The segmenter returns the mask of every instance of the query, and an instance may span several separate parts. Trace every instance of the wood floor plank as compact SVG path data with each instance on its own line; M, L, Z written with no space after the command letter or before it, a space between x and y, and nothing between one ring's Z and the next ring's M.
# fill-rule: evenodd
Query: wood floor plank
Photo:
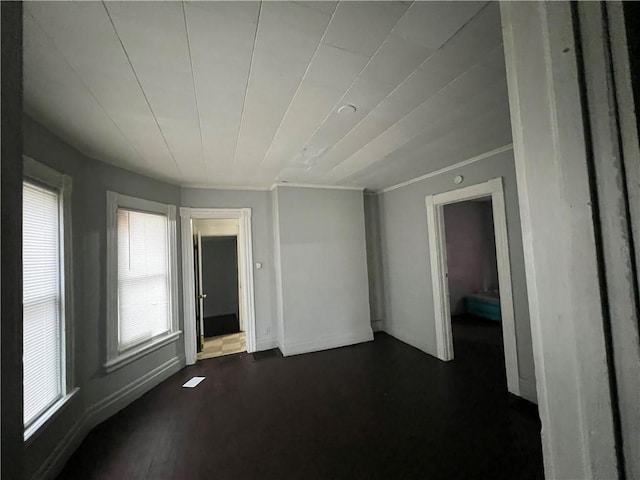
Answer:
M59 479L281 479L543 479L539 422L535 406L507 394L499 326L473 319L463 319L454 325L455 360L446 364L385 334L376 334L375 341L350 347L284 358L279 355L252 355L246 353L206 360L180 371L91 432L61 473ZM208 377L196 389L183 389L180 385L195 375Z

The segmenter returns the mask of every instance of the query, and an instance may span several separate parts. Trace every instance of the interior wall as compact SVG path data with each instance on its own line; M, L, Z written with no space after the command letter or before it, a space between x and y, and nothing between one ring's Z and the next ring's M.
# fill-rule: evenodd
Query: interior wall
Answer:
M433 294L428 245L425 197L484 182L497 177L503 177L509 243L517 345L521 392L525 398L535 401L535 379L523 252L517 191L512 151L508 150L468 165L402 187L378 194L378 204L380 221L382 278L378 281L384 285L383 297L377 300L382 303L384 312L383 329L393 336L434 356L436 351ZM452 180L458 175L463 175L464 182L458 186Z
M491 201L467 201L447 205L443 207L444 212L445 232L447 254L448 282L450 301L450 310L452 315L457 315L465 312L464 298L469 294L492 290L496 290L498 286L498 277Z
M353 344L373 339L370 320L365 239L363 192L350 190L278 186L273 208L278 210L277 225L280 255L283 332L281 347L283 354L288 355Z
M229 314L235 314L239 319L238 270L237 237L202 237L202 268L203 290L207 295L203 303L204 318Z
M71 443L80 441L85 431L86 422L95 423L105 418L184 365L183 341L179 340L162 347L107 375L103 367L106 355L106 190L173 205L180 205L180 189L176 187L91 159L66 144L29 117L23 116L24 139L23 146L24 154L60 172L71 176L73 184L71 212L73 252L74 335L75 379L80 390L49 424L26 445L25 457L26 474L29 478L42 467L47 468L43 463L53 451L54 456ZM181 285L181 265L178 257L178 285ZM178 294L179 302L178 312L182 312L182 296ZM180 235L178 231L177 247L180 252Z
M254 269L254 290L256 321L256 337L258 351L274 347L277 341L276 328L275 280L273 254L273 229L270 192L266 190L262 191L254 190L231 190L192 188L181 188L181 206L199 208L251 208L252 238ZM262 262L262 269L255 269L255 262Z

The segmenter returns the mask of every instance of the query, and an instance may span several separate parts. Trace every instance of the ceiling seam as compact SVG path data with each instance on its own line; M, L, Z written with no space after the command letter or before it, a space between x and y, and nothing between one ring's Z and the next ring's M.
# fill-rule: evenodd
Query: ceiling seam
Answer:
M133 65L133 63L125 47L122 39L119 34L114 21L106 5L104 0L100 0L117 37L123 52L129 64L133 74L151 113L166 147L170 155L174 162L179 174L184 176L184 174L171 150L154 111L144 89L137 73Z
M231 173L234 174L233 169L235 165L240 135L245 118L246 101L248 96L249 85L253 68L257 40L263 3L264 2L260 1L256 22L256 28L254 34L253 46L252 46L250 62L242 105L240 122L236 139L233 156Z
M430 59L432 55L441 50L462 30L488 6L490 2L485 2L485 4L468 20L459 28L439 47L431 52L419 66L415 69L400 83L395 87L382 99L357 123L329 149L324 153L327 153L334 149L341 141L349 135L381 105L386 100L390 97L406 82L421 69L426 62ZM331 171L329 173L344 161L343 160L332 167ZM404 13L406 15L411 7Z
M415 2L412 2L396 22L380 45L376 50L369 58L369 59L363 67L357 74L354 79L344 92L336 104L322 120L318 126L307 140L303 143L303 147L307 145L309 141L316 135L322 126L328 119L334 111L336 105L341 104L347 94L352 88L360 77L362 73L368 66L386 43L392 33L400 22L409 11ZM350 133L360 122L358 122L355 126L346 133L342 138ZM326 150L323 154L325 154L333 149L333 147ZM361 121L367 117L365 116Z
M139 157L152 172L153 170L149 162L138 150L135 145L131 140L119 126L115 120L110 115L91 89L76 70L50 35L42 27L36 18L25 8L25 13L32 19L34 23L49 40L52 45L54 46L69 68L75 75L105 115Z
M294 101L303 83L320 48L328 30L333 20L339 5L339 2L337 2L331 14L330 18L316 47L299 82L293 95L284 113L268 147L254 174L253 180L264 163L265 160L271 150L274 141L280 131L286 117L289 112Z
M202 160L205 174L208 178L210 174L208 169L208 165L205 160L201 117L196 85L190 38L188 25L185 4L184 0L181 3L182 7L183 17L190 64L193 90L199 129L200 140Z
M367 147L372 142L386 133L407 117L420 108L425 104L449 88L454 83L466 74L473 68L481 64L483 60L490 56L497 48L501 48L501 45L497 46L485 55L480 57L480 60L471 64L470 67L457 76L407 113L407 114L397 120L383 131L378 134L375 138L356 150L343 160L333 166L325 175L329 175L355 155ZM405 83L417 70L416 70L405 79L398 87ZM370 115L368 114L361 120L363 121ZM335 146L340 142L336 142ZM439 123L438 120L435 124ZM348 134L343 137L344 139Z
M342 177L340 181L349 182L362 175L363 171L370 168L377 164L379 169L381 167L389 168L388 166L391 162L387 159L396 151L407 146L412 141L421 136L421 134L413 137L398 148L368 164ZM401 162L415 162L416 157L422 157L424 152L434 143L442 139L439 138L421 146L420 149L402 158ZM484 122L485 117L493 115L505 107L502 105L485 110L480 118L472 118L471 123L480 121ZM429 126L438 126L451 118L445 118ZM379 171L365 173L364 178L370 177L379 173ZM456 109L455 113L459 113L463 108ZM466 124L469 122L462 122L459 124Z

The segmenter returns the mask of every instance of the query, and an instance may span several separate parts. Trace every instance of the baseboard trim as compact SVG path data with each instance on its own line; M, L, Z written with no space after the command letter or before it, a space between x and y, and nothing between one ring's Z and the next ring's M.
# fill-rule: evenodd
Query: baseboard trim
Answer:
M520 377L519 379L520 391L520 396L525 399L535 404L539 403L538 402L537 397L537 391L535 381L531 381L531 380Z
M272 349L278 347L278 343L276 339L272 338L265 338L261 339L258 339L256 343L256 351L263 351Z
M87 409L88 421L92 428L113 415L180 369L182 363L179 357L174 357L135 380Z
M70 456L79 446L89 432L87 424L87 413L85 411L69 430L33 475L32 479L37 480L55 478L60 472L62 468Z
M100 401L90 406L74 424L32 477L35 480L47 480L55 478L63 468L66 462L79 446L82 441L94 427L111 416L178 371L184 366L184 359L174 357Z
M373 340L373 333L371 328L366 328L359 331L345 332L341 333L308 340L303 340L285 341L282 347L282 352L284 356L288 356L301 354L330 349L371 341Z

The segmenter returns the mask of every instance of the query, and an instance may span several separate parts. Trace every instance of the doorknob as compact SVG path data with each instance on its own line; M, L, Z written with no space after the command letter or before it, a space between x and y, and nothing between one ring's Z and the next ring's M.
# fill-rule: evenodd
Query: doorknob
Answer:
M207 296L207 294L205 293L198 295L198 298L201 299L205 299Z

